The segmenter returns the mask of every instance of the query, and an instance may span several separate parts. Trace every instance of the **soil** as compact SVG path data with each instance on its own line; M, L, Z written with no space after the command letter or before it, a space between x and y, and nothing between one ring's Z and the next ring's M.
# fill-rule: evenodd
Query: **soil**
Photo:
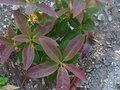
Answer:
M95 47L94 45L95 51L95 53L93 55L93 59L95 60L94 64L94 68L93 71L91 71L89 75L90 76L90 80L89 83L90 89L88 90L120 90L120 10L120 0L114 0L113 3L114 4L110 6L106 5L105 6L102 11L98 14L98 17L101 13L103 16L101 17L101 21L97 21L96 23L98 24L97 30L95 36L96 41L97 40Z
M85 65L82 66L86 68L87 75L89 80L89 84L84 86L83 85L81 90L120 90L120 0L113 0L113 4L111 5L104 4L104 8L98 13L95 15L96 19L96 25L97 29L95 35L95 45L93 46L93 50L90 55L90 57L83 61L81 62ZM22 68L22 65L17 65L19 64L14 56L14 52L13 55L11 55L9 62L5 65L0 65L0 76L8 76L9 78L9 83L20 87L25 77L24 76L24 72ZM53 90L49 87L52 87L50 83L49 82L45 83L46 78L42 79L27 79L23 85L24 87L19 90ZM0 34L4 34L6 30L6 28L9 23L8 21L10 21L12 17L11 11L13 8L14 7L10 6L1 5L0 7ZM4 11L6 13L1 13Z

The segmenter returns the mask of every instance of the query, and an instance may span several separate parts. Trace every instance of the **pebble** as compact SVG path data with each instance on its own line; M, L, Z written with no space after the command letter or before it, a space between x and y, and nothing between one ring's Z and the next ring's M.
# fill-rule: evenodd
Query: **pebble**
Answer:
M18 5L14 5L13 7L12 5L12 10L16 10L21 7Z
M106 20L105 19L105 18L104 14L99 14L97 18L97 20L102 21Z
M14 15L12 13L11 18L14 19Z
M112 17L110 16L108 16L108 20L111 21L112 21Z
M0 6L2 9L4 5L2 4L0 4Z
M45 85L45 81L43 77L42 80L42 85Z
M120 12L120 9L118 9L118 12Z
M36 84L35 83L34 88L37 88L38 86L38 84Z
M112 45L107 45L107 48L112 48Z
M3 28L6 28L8 26L4 25Z

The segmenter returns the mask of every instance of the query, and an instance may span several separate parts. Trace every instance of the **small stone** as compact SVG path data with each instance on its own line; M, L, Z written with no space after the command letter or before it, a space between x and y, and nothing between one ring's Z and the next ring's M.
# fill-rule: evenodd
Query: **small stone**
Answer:
M109 45L106 47L111 48L112 48L112 45Z
M118 9L118 12L120 12L120 9Z
M104 14L99 14L97 18L99 21L104 21L105 19L105 18Z
M13 13L11 16L12 20L14 17Z
M120 5L120 4L117 4L118 8Z
M52 90L56 90L54 87Z
M98 22L94 22L95 27L96 26L99 26L99 23Z
M12 8L12 10L16 10L21 6L17 5L14 5Z
M50 6L53 7L54 5L53 1L52 3L51 1Z
M112 17L110 15L108 18L109 21L112 21Z
M4 12L7 12L9 10L5 9L4 8Z
M5 34L4 30L2 33Z
M6 22L7 20L8 19L3 20Z
M42 79L42 85L45 85L45 81L46 80Z
M33 80L29 79L30 82Z
M6 18L9 16L5 15L5 19Z
M106 42L107 45L110 45L110 42Z
M36 84L35 83L34 88L37 88L38 86L38 84Z
M4 5L2 4L0 4L0 6L2 9Z
M6 28L8 26L4 25L3 28Z

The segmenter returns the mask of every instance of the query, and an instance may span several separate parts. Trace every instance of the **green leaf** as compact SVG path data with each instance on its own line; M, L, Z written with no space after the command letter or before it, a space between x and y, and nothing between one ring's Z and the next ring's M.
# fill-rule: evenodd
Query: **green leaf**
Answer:
M70 61L66 62L70 64L71 63L74 65L76 65L77 61L79 60L80 56L78 53L77 55L73 57Z
M69 21L70 25L74 27L75 28L79 26L80 25L79 21L75 18L70 18Z
M63 52L66 46L72 38L74 38L77 34L78 36L78 33L74 31L68 31L70 32L66 34L64 39L60 41L60 50Z
M49 81L54 82L55 81L57 76L57 72L55 72L49 76L48 79Z
M59 9L63 6L62 5L61 0L55 0L55 4L58 10Z
M88 8L86 12L90 15L92 15L98 12L101 8L99 7L90 7L92 8Z
M92 21L93 20L88 19L88 20L84 22L83 27L84 30L91 32L95 31L95 27Z
M8 82L9 78L7 77L0 77L0 86L2 86L6 84Z
M68 5L66 1L68 0L61 0L63 8L68 8Z
M20 63L22 63L22 51L18 52L17 51L17 56Z
M56 27L56 31L55 34L58 34L56 35L61 36L68 32L69 27L68 26L68 19L64 19L59 22L58 23L55 27Z
M35 56L33 62L34 65L36 65L40 64L40 60L41 62L40 57L41 57L38 51L36 49L35 51Z
M35 48L35 50L39 51L43 51L42 47L40 45L36 45Z

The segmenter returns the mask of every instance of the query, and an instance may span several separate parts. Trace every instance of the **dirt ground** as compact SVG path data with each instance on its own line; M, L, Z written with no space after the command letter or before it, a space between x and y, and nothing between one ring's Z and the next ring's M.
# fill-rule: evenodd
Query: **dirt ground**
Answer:
M90 72L89 77L90 75L90 80L89 84L90 88L89 90L120 90L120 0L114 0L112 6L105 5L105 8L104 6L103 11L98 14L97 19L101 18L101 20L98 20L97 23L98 25L96 33L95 38L97 41L95 47L94 45L95 51L95 53L93 55L93 59L97 62L94 62L94 67L93 71Z
M95 36L95 40L96 42L93 48L94 48L90 56L85 62L85 63L92 64L91 68L88 69L87 72L88 77L89 81L89 85L85 86L80 90L120 90L120 0L113 0L113 4L110 6L106 4L105 5L102 11L95 15L96 19L96 24L97 28ZM4 66L0 65L0 76L9 76L10 80L9 81L10 84L13 84L19 86L23 80L24 79L23 75L23 71L21 67L17 67L16 62L16 58L11 57L12 61L11 61L6 65ZM6 33L5 32L6 29L5 29L10 22L8 22L11 18L12 16L10 12L9 11L16 8L14 7L1 5L0 7L0 34ZM24 90L51 90L49 87L50 84L49 83L45 83L45 79L27 79L25 86L23 89ZM1 13L1 12L5 11L7 13ZM12 73L8 73L9 70ZM21 71L21 73L17 73ZM46 87L47 85L48 87Z

